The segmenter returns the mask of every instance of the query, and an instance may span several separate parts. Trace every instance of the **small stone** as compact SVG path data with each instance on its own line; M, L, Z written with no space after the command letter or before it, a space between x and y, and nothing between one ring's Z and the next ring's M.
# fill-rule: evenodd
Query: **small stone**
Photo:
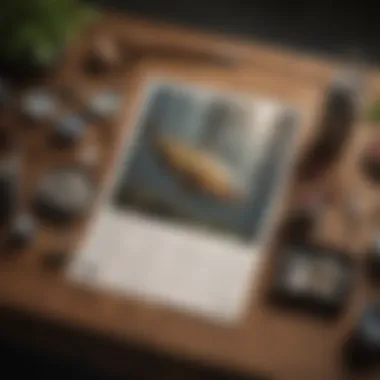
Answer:
M117 113L120 108L121 98L121 94L116 91L106 91L108 92L103 92L96 95L91 99L88 110L89 114L96 118L109 118L113 117Z
M11 249L23 249L27 247L35 238L37 233L37 224L35 219L32 215L28 214L22 214L17 216L11 223L10 227L9 234L7 241L7 247Z
M71 115L73 116L68 116L62 119L56 124L53 136L54 143L60 147L70 147L74 145L80 141L83 137L85 133L86 129L86 124L85 120L81 117L77 115Z
M58 107L56 98L50 91L43 89L36 89L30 91L23 95L21 102L21 109L24 115L30 120L34 122L38 122L49 121L53 119L57 112Z
M36 201L36 206L38 214L44 219L53 223L62 224L66 224L83 215L88 210L92 203L95 193L95 187L93 183L90 179L86 170L82 170L78 168L68 167L63 167L55 169L44 177L38 187Z

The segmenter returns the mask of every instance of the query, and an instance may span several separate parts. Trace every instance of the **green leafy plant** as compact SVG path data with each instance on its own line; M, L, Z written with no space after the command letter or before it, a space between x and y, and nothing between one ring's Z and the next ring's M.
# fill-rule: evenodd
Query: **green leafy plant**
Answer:
M375 124L380 124L380 100L377 100L369 107L368 116L369 121Z
M91 8L75 0L8 0L1 6L0 17L0 32L2 36L0 40L0 59L12 61L23 60L30 60L34 64L46 66L53 62L71 39L77 35L96 16L96 12Z

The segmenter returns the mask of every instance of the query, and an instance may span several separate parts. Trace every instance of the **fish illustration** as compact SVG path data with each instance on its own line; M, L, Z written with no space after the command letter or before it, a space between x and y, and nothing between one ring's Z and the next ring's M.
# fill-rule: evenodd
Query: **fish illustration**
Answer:
M187 186L195 187L223 201L239 201L243 199L243 194L238 190L230 169L221 163L215 155L204 149L188 145L173 137L163 135L155 139L155 148L157 152L163 159L167 165L173 169L182 180L182 183L189 185Z

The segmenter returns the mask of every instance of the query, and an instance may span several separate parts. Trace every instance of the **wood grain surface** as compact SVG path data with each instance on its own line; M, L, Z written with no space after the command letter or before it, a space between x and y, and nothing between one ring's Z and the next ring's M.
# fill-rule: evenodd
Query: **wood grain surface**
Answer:
M273 308L265 300L270 285L273 263L276 258L276 230L297 195L298 189L293 177L289 178L287 193L279 209L264 256L265 260L257 294L252 299L246 315L236 327L223 327L168 309L139 301L99 292L86 291L67 282L62 274L46 271L42 266L43 255L64 243L74 251L82 239L96 208L84 220L62 231L42 224L35 247L15 257L2 260L0 267L0 304L4 310L16 312L24 317L5 317L0 329L2 336L45 344L80 358L106 362L122 371L125 364L123 350L135 345L193 363L246 374L263 374L278 380L324 380L346 379L350 376L341 365L341 345L367 300L376 298L377 293L369 288L362 269L365 252L376 226L368 222L373 208L380 206L377 190L369 186L361 176L356 163L362 144L370 138L374 130L365 124L356 126L354 139L350 143L344 158L327 181L340 189L342 197L352 188L365 195L366 209L363 216L363 225L347 238L340 204L329 212L314 237L343 248L355 257L356 267L355 291L345 313L336 321L327 321ZM280 51L248 41L237 41L220 36L206 35L135 18L108 15L69 50L62 65L45 83L58 93L68 87L75 89L77 98L63 101L62 114L80 111L95 91L112 86L123 92L124 102L121 112L115 120L96 123L88 129L88 134L81 144L97 143L101 153L101 165L92 170L91 175L99 185L99 203L113 173L115 160L131 132L146 79L151 75L164 75L189 82L204 83L223 89L273 96L297 105L303 112L302 133L295 156L299 161L312 140L322 107L324 92L341 65L337 62L327 62L288 51ZM79 164L78 155L82 144L67 152L56 151L49 142L50 125L31 127L22 120L13 108L0 118L9 125L19 127L18 140L24 152L22 208L29 209L39 179L48 169L60 164ZM104 34L119 41L123 52L122 64L99 77L89 78L83 74L83 60L96 36ZM366 92L368 99L377 96L380 78L375 69L368 69L369 85ZM65 343L66 338L75 343L73 336L92 336L91 343L80 345ZM105 340L118 346L119 357L110 358L110 350ZM30 328L20 329L23 318L28 319ZM42 328L32 328L37 326L50 326L47 335ZM71 331L53 338L63 328Z

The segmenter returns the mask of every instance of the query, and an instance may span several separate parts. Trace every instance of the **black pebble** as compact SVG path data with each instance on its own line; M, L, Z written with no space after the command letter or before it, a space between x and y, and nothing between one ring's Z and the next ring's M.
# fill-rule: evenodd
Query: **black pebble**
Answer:
M57 123L53 135L53 141L56 146L64 148L73 146L83 138L86 128L86 121L82 117L74 115L75 116L69 116L64 118Z

